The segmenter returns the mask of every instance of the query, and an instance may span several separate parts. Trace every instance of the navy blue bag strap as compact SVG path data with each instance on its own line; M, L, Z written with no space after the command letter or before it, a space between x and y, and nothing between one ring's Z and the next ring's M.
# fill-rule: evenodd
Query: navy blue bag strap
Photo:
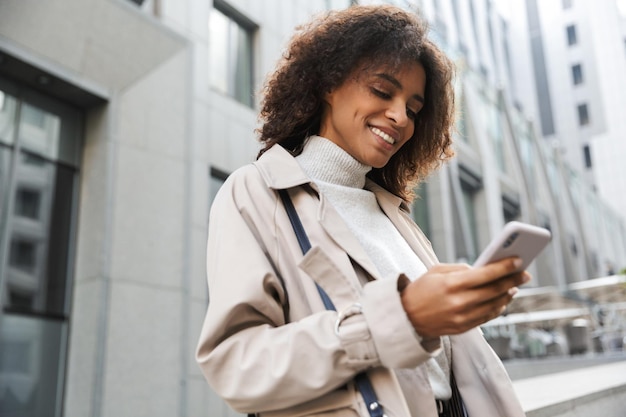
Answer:
M372 385L366 373L363 372L355 376L355 383L360 392L362 397L366 404L369 412L370 417L384 417L384 413L383 408L378 401ZM292 202L287 191L283 189L278 191L285 207L303 254L306 254L311 247L309 239ZM316 283L317 289L327 310L337 311L335 307L327 293Z
M299 243L301 249L303 254L306 254L311 247L310 242L293 204L286 190L278 190L280 195ZM318 291L326 309L336 311L336 308L327 294L317 283L315 283Z

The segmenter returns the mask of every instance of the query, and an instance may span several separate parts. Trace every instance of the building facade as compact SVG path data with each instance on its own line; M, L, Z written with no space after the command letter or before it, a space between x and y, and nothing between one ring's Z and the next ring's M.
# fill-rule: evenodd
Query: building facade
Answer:
M4 0L0 2L0 318L0 416L237 416L211 392L194 361L194 351L207 304L205 252L207 218L213 195L230 172L255 159L258 95L266 73L273 67L295 26L324 10L347 7L349 0L52 0ZM534 108L521 100L536 93L522 81L536 82L530 57L532 39L522 39L502 8L489 0L397 1L402 7L419 8L432 24L433 34L458 64L457 97L459 112L456 158L421 186L413 214L433 243L441 261L471 261L506 221L515 219L546 226L553 231L554 241L533 266L534 286L565 286L606 274L605 265L626 266L626 228L623 218L594 192L559 150L542 139Z
M565 161L618 213L626 214L626 169L622 162L626 156L626 123L622 115L626 102L626 80L623 75L626 71L626 2L619 0L592 2L577 0L516 0L511 2L501 2L503 11L510 17L511 25L517 33L523 34L525 29L530 35L533 66L531 72L520 79L526 88L535 89L536 94L517 98L527 113L538 121L537 132L561 153Z

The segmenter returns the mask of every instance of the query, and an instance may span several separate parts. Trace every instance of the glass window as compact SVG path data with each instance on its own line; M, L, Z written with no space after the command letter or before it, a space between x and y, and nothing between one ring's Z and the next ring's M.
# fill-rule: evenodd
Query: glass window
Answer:
M450 179L453 192L454 204L454 213L453 217L454 225L454 242L457 261L472 263L476 259L478 244L476 202L478 194L482 187L481 179L463 165L459 165L458 173L458 177L451 175Z
M39 219L39 210L41 199L41 194L37 189L21 188L16 191L15 211L14 215L35 220Z
M16 98L3 91L0 87L0 144L10 145L14 142L15 126L15 120L16 102L17 104ZM6 168L6 165L2 166Z
M527 122L524 119L524 114L517 110L511 112L513 123L514 135L517 139L521 158L523 165L525 176L528 182L530 192L533 199L537 197L537 183L536 162L538 158L532 142L531 132Z
M494 63L497 67L499 65L499 61L496 57L496 50L494 38L494 32L492 20L492 16L493 14L492 9L492 5L491 1L487 1L487 24L489 37L490 49L491 55Z
M477 255L476 250L478 246L476 214L476 202L475 202L478 190L475 188L462 181L461 180L462 202L461 206L465 212L465 216L468 222L470 236L461 239L455 233L455 240L457 252L457 256L466 259L470 264L474 261ZM468 246L467 238L471 242Z
M63 384L59 382L59 375L63 374L65 363L64 340L67 335L67 322L42 319L41 318L7 314L2 319L0 330L0 387L0 416L11 416L35 417L44 416L61 416L61 400Z
M503 195L502 197L503 213L503 217L505 222L509 222L514 220L518 220L519 216L521 212L519 201L512 199L508 196Z
M587 104L579 104L577 107L579 123L580 126L588 125L590 122L589 117L589 113Z
M504 133L502 128L501 115L500 109L494 105L492 105L491 110L491 123L493 126L492 128L493 132L492 137L497 164L500 172L504 173L508 172L506 159L504 137Z
M588 145L584 145L583 148L583 152L585 167L587 168L591 168L592 166L592 162L590 146Z
M39 158L23 151L13 156L16 161L12 183L13 209L7 215L7 222L3 230L3 239L7 239L8 260L4 268L5 290L30 297L33 301L28 310L40 314L67 315L66 294L68 287L67 277L68 273L67 258L71 237L72 207L75 185L76 170L72 168ZM25 307L13 305L10 298L4 302L4 308Z
M476 208L475 199L477 194L477 190L462 183L462 189L464 206L469 220L469 224L470 228L471 238L474 244L474 248L477 248L477 238L476 215Z
M417 196L413 203L413 208L412 212L414 220L419 226L426 236L430 236L430 214L428 202L428 187L427 183L422 183L416 191Z
M578 85L582 83L583 81L582 67L581 64L576 64L572 66L572 73L573 83L574 85Z
M214 200L217 193L226 180L229 174L215 167L211 167L209 171L210 172L209 197L209 207L211 206Z
M253 106L254 87L253 82L253 33L255 28L250 22L243 22L243 18L238 19L234 16L234 12L229 13L230 8L220 2L216 1L209 17L209 78L211 86L217 90L234 98L240 102L251 107Z
M501 18L502 45L502 49L504 54L504 59L506 66L507 73L511 81L514 79L513 75L511 61L511 57L509 45L510 41L509 40L509 28L507 22Z
M576 237L572 234L570 232L569 236L568 234L569 248L573 256L576 257L578 256L578 249Z
M503 117L501 107L499 102L492 92L485 91L485 92L481 97L482 99L481 104L484 106L483 111L485 115L487 126L487 132L496 157L495 159L500 172L504 173L508 172L504 144L504 134L502 120Z
M30 105L24 102L21 107L20 145L23 149L27 149L41 155L53 158L57 158L59 148L60 120L57 115L47 113L40 109Z
M566 29L567 37L567 41L569 46L577 44L577 34L575 25L568 25Z
M559 198L561 194L561 188L559 185L559 175L555 160L552 158L550 158L546 161L547 165L547 171L548 179L552 193L554 194L556 198Z
M27 417L46 415L56 417L61 415L61 400L63 396L65 361L71 287L71 255L79 156L82 116L80 111L16 85L0 78L0 355L0 415L17 415Z

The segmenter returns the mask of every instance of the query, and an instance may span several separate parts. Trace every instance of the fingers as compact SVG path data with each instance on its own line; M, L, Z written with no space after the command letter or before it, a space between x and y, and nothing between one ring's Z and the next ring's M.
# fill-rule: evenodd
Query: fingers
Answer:
M471 266L467 264L462 264L442 263L434 266L429 270L436 273L445 273L459 271L464 271L471 270Z
M500 278L494 280L480 286L468 289L467 293L468 295L466 307L468 310L487 303L492 302L496 304L503 302L508 303L518 291L518 286L526 282L530 279L530 275L525 272L520 272Z
M505 311L513 296L508 293L479 305L473 309L471 317L467 320L472 323L471 326L475 327L483 324L502 315Z
M484 300L473 307L468 306L467 315L467 320L475 327L483 324L502 315L505 311L508 305L519 290L516 286L511 286L511 282L515 282L520 281L524 283L528 282L532 277L525 271L499 279L491 285L487 284L481 288L476 290L484 293L478 298Z
M475 288L490 284L494 281L509 276L514 276L509 287L521 285L528 281L525 278L520 271L516 274L522 262L521 258L511 257L480 267L474 268L466 273L462 285L466 288Z
M527 272L515 272L518 267L514 257L479 268L472 268L467 265L455 264L440 264L435 266L417 280L413 281L401 290L401 301L407 316L420 337L433 338L446 334L458 334L480 325L500 315L517 292L517 287L531 279Z
M517 273L498 278L480 286L472 288L475 290L484 290L488 292L492 292L495 296L506 292L523 284L527 282L530 277L530 275L524 272Z

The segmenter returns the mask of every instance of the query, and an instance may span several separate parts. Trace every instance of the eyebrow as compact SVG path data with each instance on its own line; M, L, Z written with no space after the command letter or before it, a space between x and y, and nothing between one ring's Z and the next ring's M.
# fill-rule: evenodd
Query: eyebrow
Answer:
M389 82L399 89L402 90L403 88L402 84L394 77L386 73L377 73L376 76L385 80ZM422 96L418 94L414 94L412 97L423 104L424 103L424 99Z

